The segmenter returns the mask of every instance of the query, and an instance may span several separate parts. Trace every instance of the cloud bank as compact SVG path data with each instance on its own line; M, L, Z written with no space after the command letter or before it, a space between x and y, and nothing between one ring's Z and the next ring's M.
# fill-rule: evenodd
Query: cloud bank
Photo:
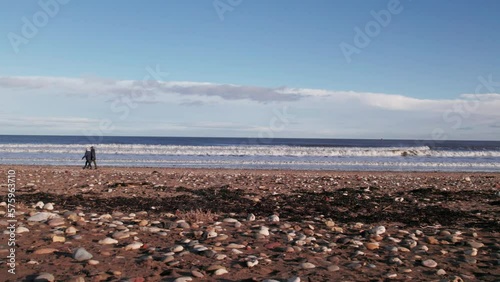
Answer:
M0 124L4 128L11 128L11 132L19 132L14 128L29 127L51 132L58 128L62 134L70 129L77 134L81 128L95 127L103 119L111 119L121 134L132 134L166 132L180 136L186 134L209 134L209 130L218 136L242 134L247 136L249 132L264 131L271 127L272 111L285 105L293 109L296 119L288 124L280 137L350 137L363 138L390 134L395 137L428 138L435 128L443 128L455 138L477 138L478 133L488 139L500 139L500 134L497 130L500 123L500 93L459 94L453 99L423 99L397 94L308 88L270 87L183 81L160 81L114 80L95 77L80 78L27 76L0 76L0 95L19 95L25 98L52 95L64 97L67 108L77 107L83 97L100 105L101 111L96 110L93 120L68 116L68 112L55 109L40 109L38 117L28 110L22 117L4 115ZM109 110L116 97L144 104L135 115L122 122L120 116ZM15 98L21 106L24 98ZM86 113L74 113L86 117Z

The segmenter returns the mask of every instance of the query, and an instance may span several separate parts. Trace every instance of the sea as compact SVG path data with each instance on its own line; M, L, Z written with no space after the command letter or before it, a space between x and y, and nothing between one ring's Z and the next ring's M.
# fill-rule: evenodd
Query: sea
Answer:
M500 141L451 141L405 140L331 139L290 139L214 138L180 137L127 137L47 136L28 136L0 135L0 165L84 166L82 158L87 147L94 146L97 154L97 164L102 166L149 167L262 169L325 170L356 171L447 171L470 172L500 172Z

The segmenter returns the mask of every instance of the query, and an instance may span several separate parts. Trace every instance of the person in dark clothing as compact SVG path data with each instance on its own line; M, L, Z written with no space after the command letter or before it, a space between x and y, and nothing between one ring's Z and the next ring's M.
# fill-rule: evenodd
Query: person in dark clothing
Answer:
M83 169L89 168L89 169L93 168L91 166L92 157L91 156L91 151L87 149L85 152L84 156L81 158L86 160L85 167L84 165Z
M96 158L96 153L94 148L92 145L91 150L91 160L94 164L94 168L97 169Z

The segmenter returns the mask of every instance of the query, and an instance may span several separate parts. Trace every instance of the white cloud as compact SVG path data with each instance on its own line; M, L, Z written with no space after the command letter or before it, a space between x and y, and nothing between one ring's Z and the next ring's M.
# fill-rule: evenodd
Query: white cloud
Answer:
M318 89L281 87L276 88L182 81L153 81L113 80L94 77L78 78L54 77L0 77L0 93L21 94L25 97L32 95L61 95L77 103L81 97L92 97L99 105L101 111L94 110L93 114L111 119L116 127L114 134L137 134L144 132L175 132L176 135L214 132L231 135L243 135L268 130L273 108L277 105L287 105L293 108L296 119L276 135L282 137L290 136L303 137L388 137L383 134L389 132L394 136L429 137L435 127L445 128L453 138L473 137L483 133L496 136L500 133L491 132L500 122L500 93L474 94L458 94L456 99L423 99L397 94ZM1 128L27 127L74 132L96 127L100 120L73 117L67 118L1 117ZM123 122L109 107L116 97L133 99L135 103L147 104L133 110L132 116ZM67 114L56 108L39 109L40 116L59 116ZM139 116L147 120L140 125L133 124ZM169 113L166 122L162 122L163 112ZM80 115L92 114L84 111ZM52 105L59 102L52 100ZM458 130L464 128L472 130Z

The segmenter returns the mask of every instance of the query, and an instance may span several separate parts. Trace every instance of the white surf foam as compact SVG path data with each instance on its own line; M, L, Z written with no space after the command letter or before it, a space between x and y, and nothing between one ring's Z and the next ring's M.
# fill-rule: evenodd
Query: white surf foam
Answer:
M253 146L249 145L233 146L186 146L172 145L110 144L103 144L96 146L97 154L128 155L159 155L182 156L272 156L313 157L399 157L403 156L414 157L445 157L452 158L456 157L471 158L500 157L500 151L489 150L479 151L472 151L462 150L458 151L448 150L432 150L426 146L404 147L312 147L290 146ZM84 150L88 146L84 144L70 144L66 145L54 144L0 144L0 153L57 154L83 154Z

